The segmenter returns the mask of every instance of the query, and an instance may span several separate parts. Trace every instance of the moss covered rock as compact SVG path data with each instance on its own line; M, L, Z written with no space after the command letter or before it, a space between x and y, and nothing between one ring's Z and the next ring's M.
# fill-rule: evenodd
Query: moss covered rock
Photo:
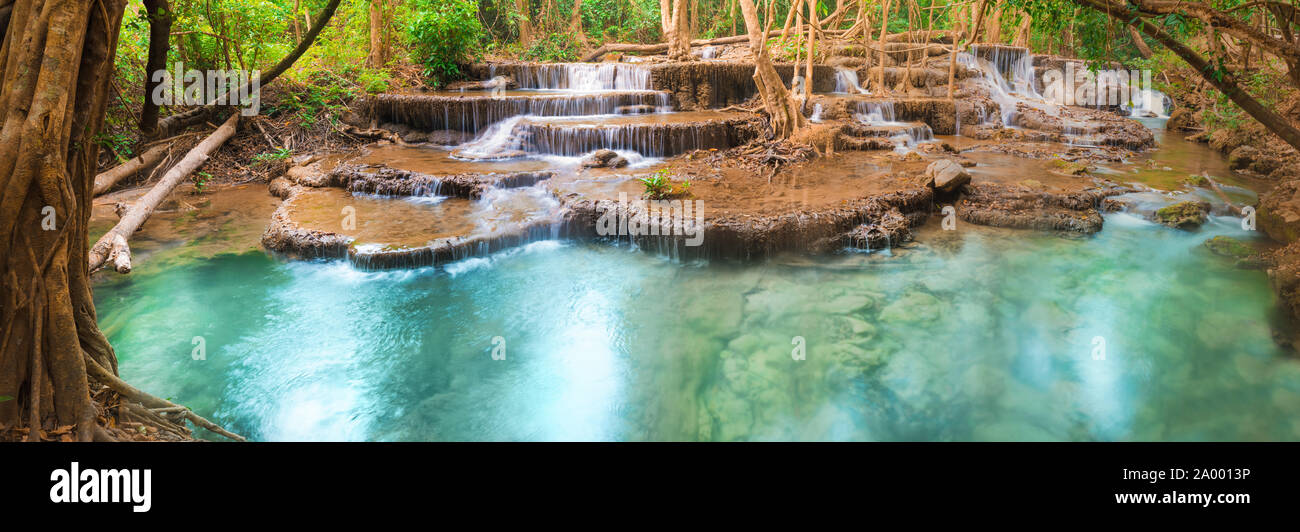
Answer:
M1167 226L1182 229L1194 229L1203 224L1208 219L1209 203L1201 201L1185 201L1161 208L1155 212L1155 221Z
M1254 254L1254 249L1248 245L1234 238L1227 236L1219 235L1205 241L1204 244L1210 251L1217 255L1236 259L1240 259L1248 257Z

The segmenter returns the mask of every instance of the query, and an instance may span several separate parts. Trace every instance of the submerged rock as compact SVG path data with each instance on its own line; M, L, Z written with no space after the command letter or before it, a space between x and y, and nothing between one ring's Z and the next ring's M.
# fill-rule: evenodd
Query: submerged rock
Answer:
M1154 214L1156 221L1166 226L1188 230L1197 228L1207 221L1210 208L1210 203L1202 201L1185 201L1158 209Z
M1254 250L1248 245L1234 238L1227 236L1219 235L1205 241L1204 244L1214 254L1226 257L1239 259L1248 257L1254 254Z

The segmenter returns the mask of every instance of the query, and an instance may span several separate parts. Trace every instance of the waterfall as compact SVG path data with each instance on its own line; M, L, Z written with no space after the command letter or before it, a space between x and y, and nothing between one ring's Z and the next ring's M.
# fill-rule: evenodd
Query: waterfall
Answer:
M821 123L822 120L821 117L823 111L823 107L820 103L816 103L813 108L812 113L809 120L813 123Z
M1153 89L1146 89L1139 92L1138 98L1134 101L1128 103L1125 107L1129 110L1130 116L1135 117L1145 117L1168 118L1168 112L1171 105L1172 101L1168 96L1161 92Z
M1032 57L1026 49L1001 46L990 46L976 45L971 47L971 53L959 53L957 59L965 67L981 72L992 99L998 103L1001 111L1001 125L1006 126L1014 126L1018 103L1028 103L1030 98L1038 99L1042 98L1035 85Z
M516 126L526 117L521 115L505 119L490 126L473 140L461 145L457 151L466 155L487 158L503 154L520 148L520 143L515 133Z
M518 65L516 79L520 88L533 89L581 91L630 91L651 89L650 70L642 67L615 63L588 64L584 63Z
M869 91L862 88L856 71L849 69L836 69L835 76L835 80L836 86L833 92L848 94L854 93L863 94L869 94Z
M697 54L701 59L708 60L716 58L718 50L717 46L707 46L700 49Z
M898 124L895 118L895 110L893 101L887 101L883 102L857 102L857 112L854 117L859 121L869 125L889 125Z

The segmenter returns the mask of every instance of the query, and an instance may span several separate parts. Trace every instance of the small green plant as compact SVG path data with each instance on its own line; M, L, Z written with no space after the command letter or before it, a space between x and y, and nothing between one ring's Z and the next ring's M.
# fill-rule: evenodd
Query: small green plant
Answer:
M691 185L690 181L684 181L675 187L670 179L670 170L665 167L654 172L649 176L639 178L644 187L644 196L650 199L659 200L688 195Z
M212 175L206 172L196 172L192 178L196 193L203 193L212 178Z
M8 401L13 399L13 397L11 396L0 396L0 402L3 402Z
M264 164L264 163L283 160L287 159L292 153L287 147L282 147L271 152L267 152L258 154L253 157L254 165Z

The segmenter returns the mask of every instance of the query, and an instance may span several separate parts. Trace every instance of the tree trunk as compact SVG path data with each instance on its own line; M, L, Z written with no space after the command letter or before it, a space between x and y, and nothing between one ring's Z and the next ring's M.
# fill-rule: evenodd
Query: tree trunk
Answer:
M995 7L990 14L986 21L987 25L986 36L987 34L987 42L998 44L1002 44L1002 23L1003 7Z
M788 138L802 126L803 118L792 100L779 75L773 67L766 45L766 38L768 34L760 24L754 0L740 0L742 15L744 17L752 51L755 58L756 69L753 77L764 104L774 136L778 138Z
M1128 29L1129 34L1140 54L1144 58L1150 58L1153 53L1150 47L1146 43L1140 32L1134 26L1130 25Z
M885 79L884 75L887 55L885 52L886 37L888 33L889 14L892 2L892 0L885 0L882 11L881 28L877 45L877 53L879 60L876 66L880 67L878 71L878 79L876 84L877 90L883 93L889 91L885 86Z
M583 0L575 0L569 22L569 31L582 42L586 44L586 38L582 24L582 9Z
M152 137L158 132L159 106L152 96L161 81L154 79L154 73L165 70L166 66L172 17L167 0L145 0L144 5L150 24L150 36L147 60L145 69L144 96L140 122L140 131L146 137Z
M386 30L385 23L385 10L384 0L369 0L369 48L367 58L367 66L371 68L381 68L387 60L387 51L385 47L385 41L384 34Z
M114 227L101 237L89 251L87 264L91 272L98 270L111 258L115 262L114 269L121 273L130 273L130 257L126 242L135 231L139 229L155 209L171 193L174 188L207 160L212 152L221 146L234 134L240 116L239 112L232 112L230 117L215 131L187 153L185 157L167 172L157 184L134 204Z
M526 47L533 41L533 30L530 18L530 4L529 0L515 0L516 8L518 12L518 19L519 42Z
M1032 23L1032 16L1027 13L1023 13L1015 35L1013 39L1013 46L1029 48L1030 42Z
M4 71L0 108L3 118L0 143L0 270L0 395L15 398L0 403L0 429L28 428L27 439L40 439L42 431L70 425L75 438L84 442L106 433L96 422L100 413L88 393L87 356L111 372L117 371L115 354L97 325L86 257L93 173L99 150L94 138L101 131L119 30L126 1L15 0L0 52L0 71Z
M668 58L673 61L686 61L691 59L690 50L690 28L689 24L687 0L659 0L661 19L661 24L665 40L668 45Z
M302 41L301 27L298 19L298 15L300 10L300 0L295 0L292 17L293 27L295 38L295 44Z
M808 101L812 95L814 53L814 49L816 38L815 32L819 25L816 12L816 2L811 0L806 3L808 7L808 30L806 47L807 51L804 90L804 102Z

